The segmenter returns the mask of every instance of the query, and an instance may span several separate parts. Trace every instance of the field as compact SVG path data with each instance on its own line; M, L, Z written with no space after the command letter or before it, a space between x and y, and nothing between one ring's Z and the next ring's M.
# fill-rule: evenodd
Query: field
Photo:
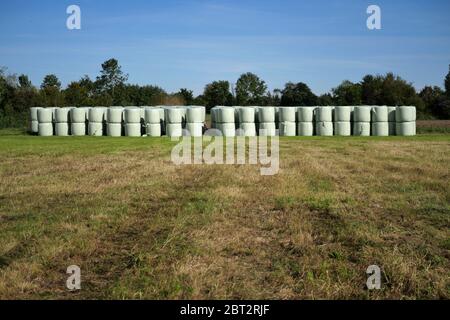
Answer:
M445 133L421 134L416 137L280 138L280 172L274 176L261 176L258 165L193 165L175 166L170 159L170 152L175 143L166 138L51 137L43 138L25 135L19 131L3 130L0 134L0 299L204 299L450 299L450 135ZM68 265L79 265L82 273L82 289L73 293L65 289ZM367 267L376 264L382 269L382 290L368 291L365 285Z

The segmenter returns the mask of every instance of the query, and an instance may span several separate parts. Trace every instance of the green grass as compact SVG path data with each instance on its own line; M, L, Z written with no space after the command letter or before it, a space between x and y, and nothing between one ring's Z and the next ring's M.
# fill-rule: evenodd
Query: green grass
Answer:
M357 299L434 299L450 297L449 267L450 185L450 134L425 134L414 137L280 138L280 172L274 176L261 176L258 165L197 165L175 166L170 160L170 152L175 143L166 138L44 137L27 136L19 129L0 131L0 298L87 299L105 298L144 299L245 299L266 298L299 299L306 298ZM66 267L73 264L80 265L82 272L82 290L70 293L65 287ZM367 266L378 264L383 270L382 291L368 291L365 287Z

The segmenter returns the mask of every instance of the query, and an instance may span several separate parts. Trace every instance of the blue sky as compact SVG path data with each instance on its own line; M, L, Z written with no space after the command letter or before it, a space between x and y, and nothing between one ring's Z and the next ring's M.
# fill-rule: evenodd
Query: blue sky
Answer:
M345 79L358 82L365 74L393 72L412 82L419 89L426 85L442 85L450 63L450 0L373 1L355 0L276 1L258 0L111 1L96 0L70 1L20 1L2 1L0 5L0 66L7 66L10 73L27 73L35 85L39 85L46 74L55 73L61 80L64 86L86 74L94 78L99 72L101 63L111 57L118 59L124 71L129 73L129 83L159 85L170 93L186 86L199 95L207 83L216 80L228 80L234 83L242 72L254 72L267 82L270 89L283 87L286 81L306 82L316 94L325 93ZM380 5L382 12L382 30L369 31L366 26L366 8L371 4ZM66 25L66 7L75 3L81 7L82 30L67 30Z

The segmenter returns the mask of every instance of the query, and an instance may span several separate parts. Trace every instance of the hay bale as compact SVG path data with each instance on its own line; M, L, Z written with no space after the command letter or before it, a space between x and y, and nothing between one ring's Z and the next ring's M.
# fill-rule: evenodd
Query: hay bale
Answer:
M378 122L388 122L389 117L388 114L388 110L387 106L373 106L371 110L371 120L373 123Z
M345 123L346 122L351 122L352 108L351 106L336 106L334 109L334 121L337 122L341 122ZM341 125L344 127L346 127L346 125ZM343 128L344 130L347 128Z
M367 106L358 106L354 107L353 117L353 121L356 122L362 122L360 123L369 122L370 124L371 120L371 107Z
M313 122L314 120L315 111L316 107L299 107L297 110L297 121L300 122Z
M401 106L396 108L396 122L415 122L416 120L416 108L412 106Z
M162 135L161 128L161 124L149 123L146 126L146 132L147 136L154 137L159 137Z
M122 136L122 125L121 123L109 122L107 125L107 136L114 137L118 137ZM113 120L117 120L117 116L116 118ZM115 115L117 115L116 113ZM111 118L110 119L111 121Z
M389 123L387 122L372 122L371 127L372 132L372 136L389 136ZM387 117L387 112L386 115Z
M53 115L53 109L51 108L41 108L37 110L37 114L38 122L41 123L52 123Z
M344 121L346 122L341 121L339 122L334 122L334 135L337 136L351 136L351 122L349 121Z
M295 107L279 107L279 121L280 123L287 122L291 122L295 123L296 121L296 114L297 108Z
M331 122L333 121L333 107L326 106L328 107L318 107L316 110L316 122L322 123ZM325 126L329 127L329 125L327 123Z
M356 136L370 136L371 129L371 125L370 122L354 122L353 125L353 135ZM355 110L356 112L356 107Z
M396 125L396 135L399 136L415 136L416 134L416 123L415 121L411 121L409 122L397 122ZM406 116L402 115L403 118L402 119L406 118L404 117ZM411 114L407 117L411 118Z
M280 122L280 126L279 133L280 136L296 136L296 123L291 121L289 122L285 121L287 122ZM281 118L281 114L282 110L280 107L280 120ZM294 120L295 118L295 113L294 115Z
M275 136L276 134L276 126L274 122L261 122L263 123L259 123L259 128L258 132L260 136ZM260 118L261 120L261 117Z
M43 123L39 122L38 127L38 135L41 136L53 136L53 125L50 121L50 123L46 122ZM52 112L50 109L50 116ZM46 115L45 118L46 119L47 119Z
M71 135L74 136L85 136L86 134L86 126L85 122L79 123L72 122L71 125Z
M127 124L140 124L141 122L141 109L136 107L126 107L124 111L124 122ZM130 126L130 133L135 134L135 129L133 129L137 126Z
M120 107L112 107L108 109L107 112L108 123L113 124L121 124L123 120L123 117L124 109ZM116 129L112 129L114 133L116 130ZM114 126L111 128L115 128L118 126Z
M259 107L258 110L259 123L275 123L275 108L273 107Z
M319 136L333 136L333 122L329 121L318 121L320 122L316 122L316 134ZM328 112L332 112L331 111L327 111L325 115L324 113L325 118L329 118L329 116Z
M103 134L103 123L101 122L94 122L90 121L88 125L88 134L91 136L102 136ZM98 114L94 113L90 113L90 118L93 114L94 116L94 118L98 119ZM90 112L92 110L91 108Z
M55 135L58 136L69 136L69 124L66 122L57 122L55 125Z
M313 136L314 134L314 126L313 122L298 122L297 125L297 132L298 136Z

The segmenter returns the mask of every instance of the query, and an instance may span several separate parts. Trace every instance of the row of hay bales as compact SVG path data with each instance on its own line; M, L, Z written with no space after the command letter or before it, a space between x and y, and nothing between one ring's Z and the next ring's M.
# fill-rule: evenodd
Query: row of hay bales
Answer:
M231 137L236 135L245 136L254 136L258 135L271 136L278 134L282 136L371 136L384 136L395 135L410 136L416 134L416 108L408 106L394 107L383 106L291 107L234 107L218 106L211 109L211 124L218 134ZM170 107L166 106L156 107L122 107L114 106L109 108L103 107L96 107L34 108L30 108L30 131L41 136L81 136L85 135L98 136L127 136L134 137L147 136L158 137L163 135L172 136L181 136L188 133L195 137L202 136L205 131L205 107L195 106Z
M172 136L181 136L183 129L187 129L199 136L203 135L206 109L202 106L169 107L165 106L157 107L124 107L114 106L109 108L103 107L91 107L37 108L30 108L30 132L42 136L82 136L86 135L95 136L111 136L115 137L124 136L136 137L145 136L159 137L165 134Z
M298 107L234 107L218 106L211 109L211 117L212 127L218 129L225 136L243 135L248 136L259 135L274 136L277 129L280 136L352 136L388 136L392 135L411 136L416 134L416 108L409 106L392 107L384 106L350 106Z

